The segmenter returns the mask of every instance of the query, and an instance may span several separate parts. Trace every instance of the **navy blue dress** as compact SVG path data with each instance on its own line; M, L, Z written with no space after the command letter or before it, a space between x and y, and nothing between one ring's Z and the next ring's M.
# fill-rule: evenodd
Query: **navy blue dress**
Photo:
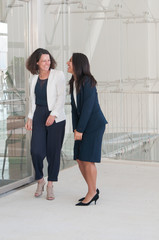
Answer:
M73 94L71 94L72 117L73 131L76 129L79 132L83 133L83 136L81 141L77 140L75 141L74 148L74 160L78 159L82 161L95 162L100 162L101 160L101 154L102 140L105 129L105 125L108 123L103 114L99 105L97 92L96 87L92 87L91 84L90 79L87 77L84 82L84 83L79 92L77 95L77 106L76 106Z

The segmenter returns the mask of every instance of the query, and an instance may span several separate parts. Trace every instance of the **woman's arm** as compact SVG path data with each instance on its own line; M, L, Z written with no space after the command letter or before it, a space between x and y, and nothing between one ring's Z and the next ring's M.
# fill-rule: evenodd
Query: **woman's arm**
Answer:
M54 123L56 116L49 115L47 119L45 124L46 126L50 126Z
M61 110L63 110L65 102L66 90L66 84L64 74L61 70L59 77L58 75L58 79L56 83L56 101L55 106L53 110L50 114L50 115L58 117L60 114Z
M77 132L75 129L74 131L74 140L82 140L83 133Z
M33 76L31 75L29 79L29 103L28 101L29 105L28 103L29 109L28 118L26 123L25 126L26 130L27 130L31 131L32 129L32 114L33 116L32 111L32 98L31 94L32 82Z
M32 119L28 118L28 119L25 125L26 130L27 130L31 131L32 129Z
M31 75L30 79L29 80L29 109L28 118L32 119L33 117L33 116L35 109L36 105L35 107L35 97L34 90L38 77L37 75Z
M86 128L88 122L90 118L91 114L93 110L94 103L96 98L96 87L92 87L90 81L86 81L83 88L84 93L83 96L83 104L82 109L80 115L80 116L76 130L77 131L81 133L83 133Z

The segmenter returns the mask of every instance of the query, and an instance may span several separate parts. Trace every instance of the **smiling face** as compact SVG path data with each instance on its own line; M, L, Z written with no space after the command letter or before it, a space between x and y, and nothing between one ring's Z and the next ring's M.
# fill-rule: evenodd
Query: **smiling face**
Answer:
M51 68L50 67L51 62L49 54L42 54L38 62L37 61L38 68L39 66L39 71L47 71Z
M69 61L67 63L68 67L67 72L68 70L68 73L74 74L72 60L72 56Z

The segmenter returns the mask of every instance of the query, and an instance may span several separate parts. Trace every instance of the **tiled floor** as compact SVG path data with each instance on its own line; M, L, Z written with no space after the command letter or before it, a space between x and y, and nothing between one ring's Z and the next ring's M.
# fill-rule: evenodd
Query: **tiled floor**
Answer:
M125 161L120 161L103 159L102 163L97 165L98 171L98 187L100 190L100 196L96 206L93 204L87 207L76 207L77 200L86 193L86 186L80 174L78 167L76 166L60 171L59 180L54 186L55 193L56 197L54 201L46 201L46 192L38 199L32 197L36 187L34 184L19 190L3 195L0 199L0 221L1 223L0 240L41 240L45 239L68 240L159 240L159 189L158 185L159 181L159 163L149 163Z

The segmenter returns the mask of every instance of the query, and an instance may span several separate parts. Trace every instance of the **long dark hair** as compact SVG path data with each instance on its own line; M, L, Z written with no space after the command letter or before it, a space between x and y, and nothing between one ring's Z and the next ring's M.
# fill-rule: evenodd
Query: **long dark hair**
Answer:
M56 66L57 65L56 62L52 56L47 50L42 48L39 48L35 50L27 60L26 63L26 68L33 74L38 74L39 70L39 68L37 64L37 63L39 60L42 54L48 54L50 57L50 61L51 61L50 65L50 69L53 68L53 70Z
M79 92L82 85L84 85L84 83L86 79L86 77L89 77L90 82L92 87L96 86L97 83L90 71L90 65L87 56L81 53L73 53L72 58L72 62L74 74L74 77L73 74L69 82L70 88L70 93L74 92L73 91L73 84L75 80L75 83L77 93ZM75 79L74 78L75 76Z

